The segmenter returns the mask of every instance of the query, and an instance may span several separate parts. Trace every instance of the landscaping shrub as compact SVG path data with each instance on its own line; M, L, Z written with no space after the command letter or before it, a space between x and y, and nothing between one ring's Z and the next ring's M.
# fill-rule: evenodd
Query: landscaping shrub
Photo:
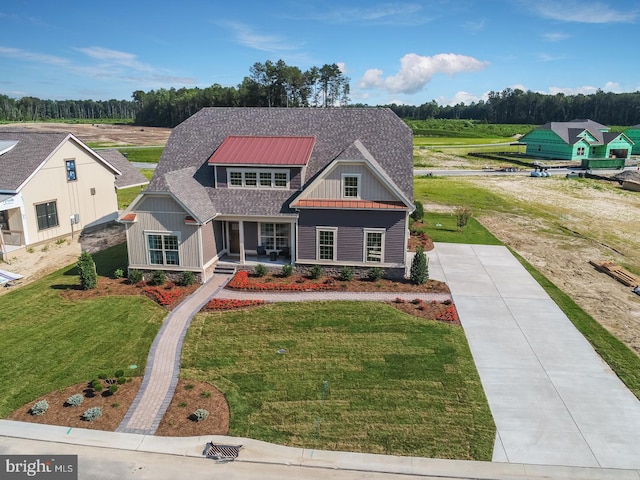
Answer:
M410 280L412 284L416 285L420 285L425 283L428 279L428 265L426 255L422 246L420 244L416 249L415 255L413 259L410 271Z
M101 416L102 416L102 408L100 407L92 407L88 409L83 413L82 418L87 421L91 422L97 419Z
M183 272L180 278L179 283L181 286L190 286L194 284L195 282L195 276L193 272L191 271L186 271L184 272Z
M82 404L84 398L82 394L75 394L71 396L65 401L66 405L76 407Z
M191 415L192 419L196 421L196 422L200 422L204 420L209 416L209 412L205 409L198 409Z
M383 278L384 274L384 270L382 268L378 267L374 267L369 270L367 276L370 281L378 281Z
M119 390L119 386L115 384L113 384L109 386L108 391L109 395L113 395L114 394Z
M259 277L264 277L268 272L267 268L263 265L263 264L259 263L255 266L254 273Z
M87 252L83 252L78 259L77 265L79 272L79 277L81 286L83 290L95 289L97 285L97 275L95 263L91 255Z
M30 410L31 415L33 415L40 416L45 414L49 407L48 401L44 400L40 400L33 405Z
M125 384L127 380L126 379L124 376L121 376L117 378L117 382L120 386L121 385Z
M101 392L103 389L103 384L98 380L96 380L91 383L91 388L96 392Z
M343 266L340 272L340 279L344 281L349 281L353 280L354 272L353 268L347 266Z
M152 285L158 286L163 285L166 281L166 275L165 271L161 270L157 270L152 273L151 277L151 281Z
M411 213L411 217L414 221L418 221L422 222L424 217L424 209L423 204L419 201L415 201L415 205L414 203L415 208L413 212Z
M119 268L115 270L113 276L114 279L120 279L124 277L124 270Z
M98 373L98 378L104 380L108 378L108 374L103 372L102 371L99 375Z
M128 271L128 280L130 284L137 284L143 281L144 277L144 275L142 271L134 269Z
M294 269L293 265L288 264L284 264L281 271L281 275L284 277L290 277L293 273Z
M316 280L322 277L323 273L323 268L319 265L313 265L310 270L310 274L311 278Z
M114 374L114 377L118 378L120 377L124 377L124 370L120 369L118 370L116 370Z
M456 217L458 231L463 231L465 226L467 225L469 219L472 215L472 210L468 207L457 207L454 212Z

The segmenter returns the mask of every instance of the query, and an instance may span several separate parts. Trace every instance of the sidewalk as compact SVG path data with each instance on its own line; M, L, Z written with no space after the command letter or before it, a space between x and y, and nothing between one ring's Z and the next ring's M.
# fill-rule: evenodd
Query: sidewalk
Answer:
M230 445L242 445L239 457L226 468L233 468L233 464L255 464L255 470L260 471L267 465L283 465L281 478L305 478L304 467L316 469L327 469L326 478L333 477L336 470L354 472L353 478L367 478L371 474L390 474L421 476L436 478L512 480L572 479L577 480L640 480L640 470L630 470L532 465L521 464L437 459L315 450L280 446L251 439L219 436L184 437L179 438L109 432L0 420L0 451L7 451L2 447L13 438L30 439L49 443L44 449L50 454L56 453L55 443L95 447L99 458L109 457L119 450L176 456L176 462L180 462L179 457L198 458L210 463L209 470L214 477L216 473L216 464L211 460L205 460L203 453L208 442ZM127 465L129 472L148 469L146 462L157 463L157 458L140 455L135 463ZM303 466L303 471L294 469ZM186 469L184 475L190 475Z

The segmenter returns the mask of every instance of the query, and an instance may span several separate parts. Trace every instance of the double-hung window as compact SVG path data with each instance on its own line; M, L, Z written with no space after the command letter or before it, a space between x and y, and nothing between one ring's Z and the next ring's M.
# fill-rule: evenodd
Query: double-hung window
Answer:
M343 198L360 198L360 174L342 174L342 194Z
M384 262L384 230L364 230L364 258L365 262L373 262L380 263Z
M319 260L336 261L337 236L337 228L323 227L317 229L317 259Z
M155 265L180 265L178 248L179 242L177 234L167 233L147 233L147 244L150 264Z
M56 201L53 201L35 205L38 227L39 230L43 230L59 226L58 218Z

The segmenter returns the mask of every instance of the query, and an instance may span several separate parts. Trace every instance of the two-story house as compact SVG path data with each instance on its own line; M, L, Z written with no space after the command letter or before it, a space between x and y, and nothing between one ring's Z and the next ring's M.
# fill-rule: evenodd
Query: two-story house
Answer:
M297 265L351 266L360 269L383 267L389 276L401 277L405 273L409 215L413 208L412 132L391 110L382 108L205 108L178 126L173 130L150 185L119 218L126 226L130 268L143 270L194 271L205 281L208 269L222 258L243 265L256 261L267 263L280 257Z

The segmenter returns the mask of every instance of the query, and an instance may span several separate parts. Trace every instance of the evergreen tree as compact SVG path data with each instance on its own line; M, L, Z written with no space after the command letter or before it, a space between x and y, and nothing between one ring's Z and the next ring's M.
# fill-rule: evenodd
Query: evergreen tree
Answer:
M426 255L423 248L420 244L416 250L415 255L412 261L410 272L410 279L412 284L419 285L423 284L427 281L429 277L428 268L428 264Z

